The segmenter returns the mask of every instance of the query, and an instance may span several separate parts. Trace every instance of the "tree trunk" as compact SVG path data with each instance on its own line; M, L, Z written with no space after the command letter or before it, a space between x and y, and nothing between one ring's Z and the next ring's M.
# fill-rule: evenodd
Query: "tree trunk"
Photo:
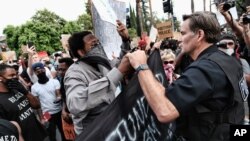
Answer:
M137 32L138 36L141 36L142 31L143 32L142 17L142 10L140 5L140 1L142 0L136 0L136 9L137 21L138 29L137 27Z
M191 0L191 12L194 13L194 0Z
M206 0L203 0L203 11L206 11Z
M152 8L151 0L149 0L149 5L150 11L150 15L151 19L150 17L151 21L151 25L154 25L154 21L153 17Z

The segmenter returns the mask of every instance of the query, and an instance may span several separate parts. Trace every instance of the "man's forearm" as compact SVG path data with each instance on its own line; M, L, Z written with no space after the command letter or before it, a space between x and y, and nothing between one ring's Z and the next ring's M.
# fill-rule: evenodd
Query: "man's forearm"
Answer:
M153 110L157 117L160 122L167 122L171 121L175 119L179 116L179 114L175 107L168 99L165 95L165 89L163 85L158 81L155 78L150 70L142 70L144 71L140 71L138 75L139 77L139 81L144 94L150 106Z
M37 97L34 96L30 93L26 95L27 98L32 108L37 109L41 107L40 104L40 102Z
M28 61L29 73L32 77L33 74L32 66L33 62L33 59L31 54L29 54L28 57Z
M246 32L245 30L243 34L244 40L245 42L248 47L250 48L250 30L246 30Z
M242 37L243 29L239 24L238 22L231 18L233 17L227 12L228 13L223 14L224 17L226 21L232 29L236 35L238 37Z

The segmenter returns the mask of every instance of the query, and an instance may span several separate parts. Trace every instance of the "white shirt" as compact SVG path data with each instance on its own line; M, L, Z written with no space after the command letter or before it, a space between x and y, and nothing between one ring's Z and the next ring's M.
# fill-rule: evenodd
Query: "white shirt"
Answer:
M37 82L33 85L32 84L31 91L32 95L37 96L39 99L41 104L41 108L43 112L43 113L48 112L51 114L54 114L60 112L62 108L62 104L60 103L54 103L52 102L56 101L56 90L59 90L60 88L60 84L58 80L56 79L49 79L49 81L45 84L41 84Z

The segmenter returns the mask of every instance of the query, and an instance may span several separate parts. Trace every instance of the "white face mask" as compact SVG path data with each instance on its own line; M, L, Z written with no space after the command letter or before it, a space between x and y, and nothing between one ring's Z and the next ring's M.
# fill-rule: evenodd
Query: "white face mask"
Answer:
M231 56L234 52L234 49L230 48L228 49L224 49L220 48L220 50Z

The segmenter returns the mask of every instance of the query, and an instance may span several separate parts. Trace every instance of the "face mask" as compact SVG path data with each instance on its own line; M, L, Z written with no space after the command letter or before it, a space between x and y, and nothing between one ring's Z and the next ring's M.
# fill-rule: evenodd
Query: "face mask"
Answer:
M6 80L4 83L6 87L10 90L11 90L13 89L9 87L9 84L13 82L14 84L18 82L18 79L16 78L9 79L5 78Z
M38 78L38 82L41 84L44 84L49 81L48 77L47 77L45 72L41 72L43 73L39 73L37 76Z
M222 51L231 56L234 52L234 49L230 48L228 49L221 49Z
M102 45L99 43L97 44L94 45L96 46L93 46L89 52L87 52L86 56L103 56L107 57L107 56Z

